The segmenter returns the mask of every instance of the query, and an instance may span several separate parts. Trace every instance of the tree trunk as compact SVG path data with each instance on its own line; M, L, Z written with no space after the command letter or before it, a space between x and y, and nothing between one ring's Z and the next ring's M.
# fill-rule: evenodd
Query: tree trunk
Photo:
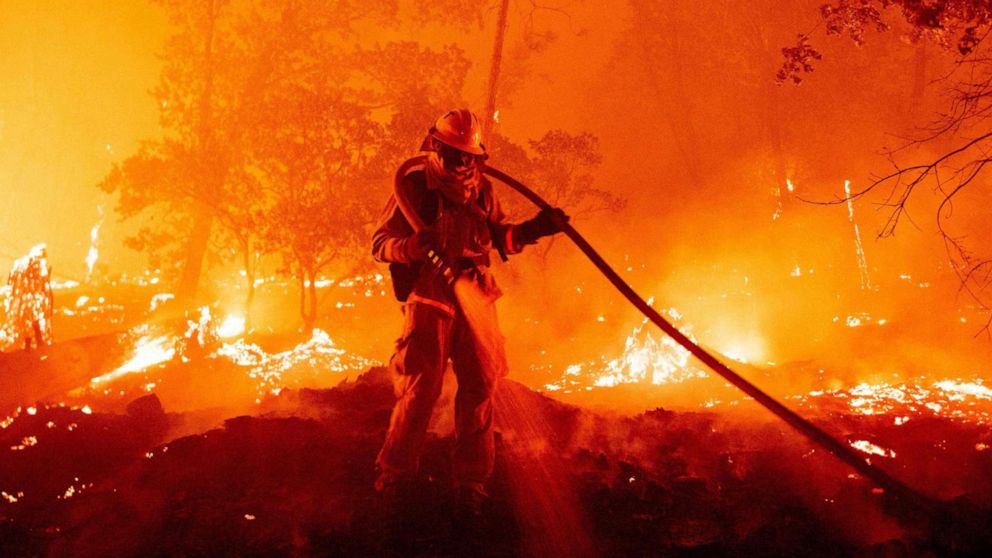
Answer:
M307 323L307 330L311 331L315 324L318 312L316 278L316 271L312 271L309 286L309 319Z
M694 125L689 94L686 88L682 46L676 31L680 22L674 20L669 12L659 16L659 21L665 25L667 30L657 44L665 50L666 59L663 66L671 70L664 76L658 71L657 54L652 52L648 41L641 41L646 73L650 76L650 82L657 93L656 97L660 99L670 98L674 101L671 106L661 108L666 116L675 145L683 162L685 173L692 186L696 187L702 185L702 178L698 154L700 144ZM671 87L674 91L666 91L666 87Z
M213 223L213 216L206 210L198 208L194 216L194 224L186 245L185 255L180 282L177 289L176 298L180 308L187 308L195 303L200 278L202 271L204 258L207 250Z
M300 298L299 309L304 328L308 332L313 329L317 315L317 309L315 277L316 271L306 266L300 265Z
M199 98L197 139L198 143L197 172L193 179L198 181L193 187L203 199L214 198L223 180L224 172L216 167L218 163L214 154L215 141L213 137L212 114L213 78L213 48L214 30L218 16L214 0L208 0L207 26L204 39L204 86ZM176 295L181 309L194 304L203 267L203 261L207 251L213 222L213 215L202 204L195 202L193 229L187 244L181 279Z
M251 331L251 309L255 295L255 287L256 267L252 259L251 240L242 240L241 245L242 255L246 281L246 292L244 304L245 331Z
M488 87L488 94L484 114L482 115L483 137L488 138L495 122L496 102L502 55L508 23L508 10L509 0L502 0L498 18L491 63Z

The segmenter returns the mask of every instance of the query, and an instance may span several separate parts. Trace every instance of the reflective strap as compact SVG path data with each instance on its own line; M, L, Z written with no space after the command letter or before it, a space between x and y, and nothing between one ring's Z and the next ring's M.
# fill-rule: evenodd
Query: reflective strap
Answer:
M426 166L424 162L424 158L414 157L404 163L403 168L402 176L406 176L416 171L424 171Z
M412 293L407 300L408 303L422 303L437 308L453 318L455 314L455 310L454 306L432 299L420 296Z
M506 228L506 232L504 242L505 249L507 254L516 254L521 251L520 247L516 246L513 242L513 231L516 225L511 225Z

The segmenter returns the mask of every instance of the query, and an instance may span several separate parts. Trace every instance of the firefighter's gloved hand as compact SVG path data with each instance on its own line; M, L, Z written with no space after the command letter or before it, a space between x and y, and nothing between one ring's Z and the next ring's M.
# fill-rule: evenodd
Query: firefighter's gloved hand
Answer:
M539 239L543 237L552 235L562 231L564 226L569 220L569 216L564 211L559 208L543 209L533 218L520 224L514 232L514 240L522 244L533 244Z
M426 229L412 235L405 240L404 249L404 254L408 262L412 262L425 261L429 252L436 249L437 243L437 236L434 230Z

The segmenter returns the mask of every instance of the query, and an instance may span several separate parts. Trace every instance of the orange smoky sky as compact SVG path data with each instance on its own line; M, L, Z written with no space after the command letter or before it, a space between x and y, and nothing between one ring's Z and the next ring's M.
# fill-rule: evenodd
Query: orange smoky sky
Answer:
M112 205L95 186L114 161L133 152L141 139L156 133L157 113L148 91L155 85L160 65L154 55L167 33L166 22L158 7L146 2L71 0L37 2L20 0L4 0L0 5L0 134L0 260L6 270L11 258L21 256L31 245L47 242L57 277L78 277L84 274L90 229L99 219L97 207L102 205L112 224ZM123 250L113 250L115 256L127 262L129 254Z

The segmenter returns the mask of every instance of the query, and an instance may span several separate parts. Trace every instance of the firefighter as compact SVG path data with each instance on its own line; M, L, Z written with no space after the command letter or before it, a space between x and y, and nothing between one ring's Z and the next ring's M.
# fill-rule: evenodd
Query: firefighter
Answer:
M377 491L391 495L416 474L434 404L441 393L443 376L449 359L458 382L455 404L455 443L452 467L459 513L479 516L486 497L484 485L494 466L493 409L492 395L499 378L506 375L507 367L493 302L501 295L490 272L490 253L494 248L503 259L542 237L558 233L568 218L560 209L540 211L534 218L519 224L508 223L488 179L482 175L481 166L487 157L477 116L465 108L445 113L430 129L420 149L426 154L405 162L398 174L409 202L428 228L417 233L404 216L394 195L390 197L380 223L373 236L372 254L377 261L389 263L396 297L403 301L404 327L390 363L397 398L385 442L377 458ZM472 312L475 329L471 330L446 278L425 260L434 252L464 281L474 282L483 302L481 312ZM482 330L497 332L488 340L472 333Z

